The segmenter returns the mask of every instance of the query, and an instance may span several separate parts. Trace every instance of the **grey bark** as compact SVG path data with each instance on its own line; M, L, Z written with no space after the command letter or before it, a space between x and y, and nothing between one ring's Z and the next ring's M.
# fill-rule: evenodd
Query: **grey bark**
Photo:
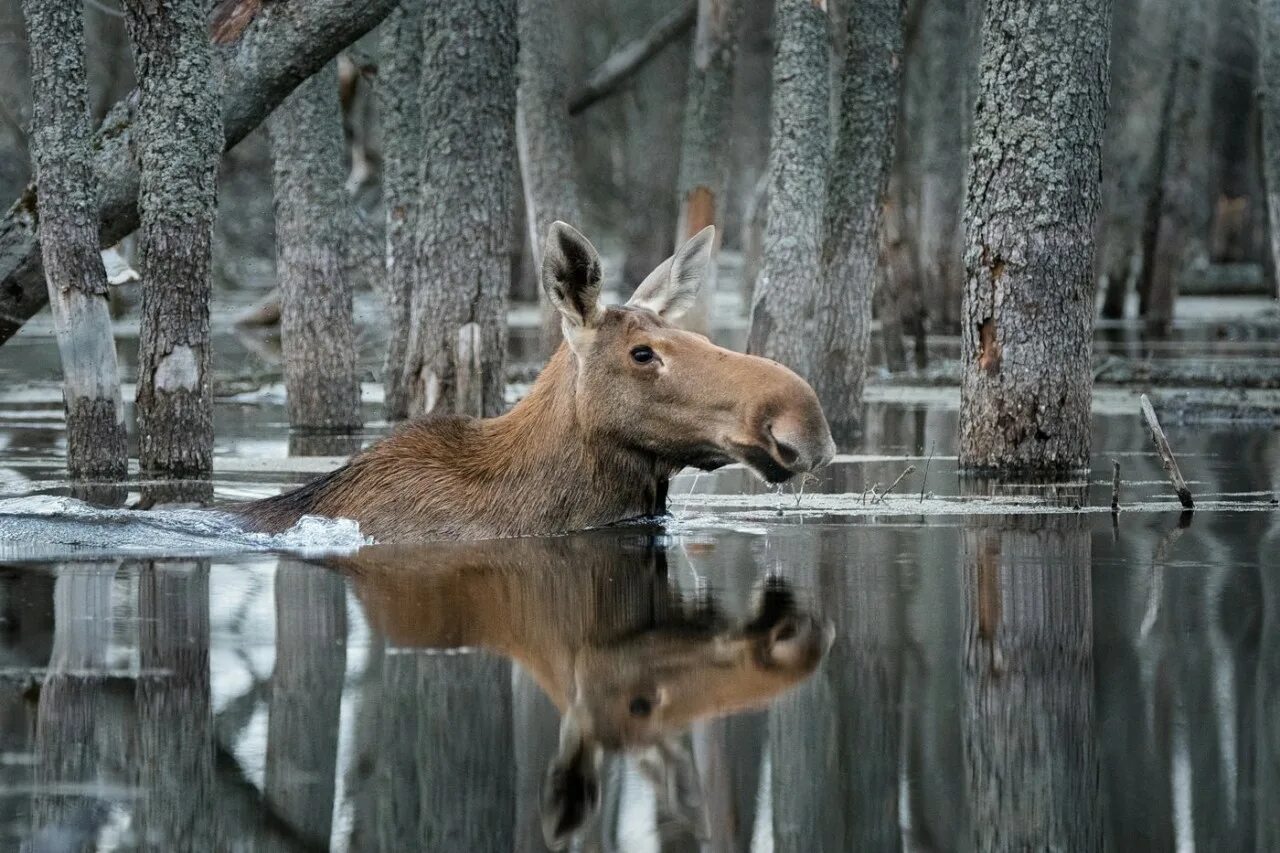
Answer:
M730 114L738 18L742 0L699 0L687 88L679 154L679 169L676 186L679 206L675 242L678 246L710 224L722 232L724 196L727 181ZM680 322L684 327L703 333L710 333L716 287L715 267L713 263L695 301Z
M1254 126L1257 85L1257 57L1258 49L1255 0L1217 0L1216 42L1211 53L1211 143L1214 155L1212 196L1214 207L1210 255L1216 261L1241 262L1257 258L1254 219L1258 197L1258 177Z
M965 611L964 692L961 711L964 763L971 820L971 850L1069 849L1075 851L1103 850L1098 758L1094 728L1090 534L1087 526L1073 519L1036 520L1026 516L1007 529L967 530L963 535Z
M335 56L340 50L380 22L395 4L395 0L374 0L354 6L344 0L316 0L305 5L272 3L265 7L225 57L222 108L223 148L231 148L258 125L294 88ZM132 95L114 106L93 139L93 169L98 181L98 217L101 245L113 245L137 227L139 178L134 121L139 104L138 96ZM0 345L14 334L23 323L48 303L40 256L35 187L30 185L0 219Z
M519 55L516 124L516 139L523 189L527 234L535 270L541 270L543 240L551 223L558 220L577 225L582 221L575 176L573 139L565 93L567 89L564 35L556 0L518 0ZM548 302L542 288L537 287L538 297L542 312L541 355L546 359L558 347L561 339L559 315Z
M630 285L638 285L655 267L672 254L677 230L678 205L675 187L679 166L678 159L672 155L673 143L680 136L691 49L688 40L679 40L644 69L628 98L625 112L628 215L625 223L626 253L622 278ZM655 12L667 6L657 0L648 0L645 6Z
M1145 209L1153 190L1155 161L1163 105L1168 87L1171 51L1168 42L1174 35L1168 14L1154 13L1151 0L1114 0L1112 43L1112 76L1106 133L1103 145L1103 180L1095 275L1105 290L1101 316L1113 319L1122 317L1140 239Z
M422 111L422 149L432 155L425 163L415 219L415 264L410 333L405 372L410 414L457 411L465 414L493 416L503 411L506 304L510 278L508 250L511 232L516 86L516 0L468 0L464 2L433 4L424 14L424 44L419 93Z
M282 303L281 329L289 420L294 429L336 432L352 431L362 426L351 289L347 274L350 210L344 183L344 147L339 110L336 63L332 61L290 95L269 120L274 176L277 273Z
M204 4L198 0L128 0L124 6L139 81L140 153L138 264L143 283L136 406L138 423L140 469L144 477L201 479L211 474L213 440L209 332L210 265L213 221L216 209L216 179L223 137L218 109L218 90Z
M1261 156L1263 171L1267 227L1266 251L1270 260L1269 267L1273 272L1275 294L1280 298L1280 276L1274 273L1280 269L1280 0L1259 0L1259 31L1263 34L1259 39L1259 85L1262 144Z
M127 474L126 434L117 360L107 299L107 284L97 233L97 189L92 167L85 67L84 7L72 0L25 0L24 5L32 67L33 109L31 140L36 177L41 252L63 369L68 468L73 480L123 480Z
M275 578L276 622L276 659L270 690L264 793L267 802L299 838L319 849L329 848L335 788L340 707L345 678L347 625L345 583L341 575L298 561L281 559Z
M1206 8L1207 0L1182 0L1180 35L1177 41L1166 142L1162 155L1164 160L1159 218L1150 272L1149 297L1143 307L1146 329L1152 334L1165 335L1170 331L1177 293L1177 278L1184 268L1207 262L1207 243L1210 220L1210 151L1212 75L1209 66L1211 59L1213 17Z
M825 9L806 0L778 0L775 6L775 45L768 189L768 209L764 243L764 260L753 297L748 350L788 365L812 380L810 347L816 310L814 283L821 274L831 128L829 85L829 18Z
M840 115L827 190L822 273L814 326L811 383L817 393L837 442L848 443L861 428L861 409L868 351L872 303L879 257L879 234L889 173L893 160L903 37L899 0L864 0L846 11L846 57L841 86Z
M383 202L386 218L386 284L385 297L388 313L387 351L384 363L385 414L390 421L408 418L409 402L404 370L409 338L409 316L414 274L414 221L424 158L432 154L421 149L421 112L417 95L421 72L423 0L406 0L389 14L382 32L382 58L379 69L379 103L383 132Z
M1107 92L1109 0L1094 0L1046 7L1021 0L987 0L983 29L983 46L966 204L966 284L962 338L963 379L960 418L960 465L965 468L1027 473L1088 468L1090 441L1093 233L1098 208L1100 155Z
M977 0L932 0L921 5L922 68L925 78L920 153L919 246L923 292L934 306L935 327L951 333L959 326L964 281L961 215L964 195L969 101L964 95L970 89L964 85L972 49L967 42L967 5Z

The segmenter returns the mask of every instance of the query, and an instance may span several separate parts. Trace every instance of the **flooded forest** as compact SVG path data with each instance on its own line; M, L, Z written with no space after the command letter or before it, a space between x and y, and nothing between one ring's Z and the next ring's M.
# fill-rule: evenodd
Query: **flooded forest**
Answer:
M0 0L0 288L0 850L47 851L963 851L1280 851L1280 0Z

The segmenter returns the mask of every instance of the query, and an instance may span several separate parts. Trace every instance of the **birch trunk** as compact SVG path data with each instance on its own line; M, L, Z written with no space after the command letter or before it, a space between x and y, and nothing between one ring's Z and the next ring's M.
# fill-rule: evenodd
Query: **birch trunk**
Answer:
M830 111L829 17L824 7L805 0L778 0L775 6L775 45L768 183L768 208L764 242L764 258L753 296L748 351L783 363L812 380L811 345L816 310L814 283L821 274L831 128Z
M347 274L349 203L344 184L344 151L338 99L337 63L331 62L291 94L269 120L274 175L277 272L282 304L281 331L290 426L294 429L327 432L349 432L361 427L360 388L357 370L351 289Z
M677 184L679 207L675 245L679 245L709 225L716 225L719 232L723 231L724 192L727 180L730 114L735 53L736 26L741 0L699 0L686 95ZM715 267L713 263L693 305L681 320L683 327L702 333L710 333L716 287ZM717 233L717 245L723 234Z
M125 10L139 82L140 104L139 268L143 279L137 394L139 461L143 477L206 480L211 473L213 440L209 334L210 265L212 228L216 206L216 182L223 135L219 105L220 81L216 80L205 5L197 0L126 0ZM207 498L208 489L196 489L194 494Z
M1090 360L1093 319L1093 240L1099 193L1100 150L1107 92L1109 0L1092 0L1046 7L1023 0L988 0L983 25L983 46L966 205L966 284L962 338L963 379L960 418L960 466L1032 474L1088 468L1092 379Z
M847 10L847 53L841 88L840 116L827 191L822 271L813 338L816 348L808 377L818 395L836 441L847 445L861 428L862 397L869 344L871 309L879 257L879 235L889 174L893 159L903 38L899 0L863 0Z
M535 270L541 270L543 241L551 223L559 219L579 228L583 219L575 180L573 139L566 95L569 90L564 55L564 35L556 0L519 0L519 44L516 134L529 243ZM548 358L559 345L561 338L559 315L547 301L540 285L537 290L542 319L541 354Z
M414 245L416 203L421 185L422 161L431 154L421 149L421 112L417 95L421 72L423 10L426 0L404 0L388 17L382 33L382 61L379 71L379 102L383 132L383 191L386 216L386 302L388 313L388 338L384 369L385 408L388 421L404 420L409 414L408 388L405 383L405 367L409 337L409 324L414 276Z
M85 67L84 9L73 0L25 0L23 6L28 32L33 93L32 148L36 177L41 252L63 369L67 436L67 464L72 480L123 480L127 474L126 434L117 360L107 299L107 284L97 230L97 187L92 167Z
M493 416L504 409L503 365L506 343L506 306L510 280L509 245L511 230L516 92L516 0L466 0L462 2L432 4L424 13L424 44L419 93L422 110L422 150L432 153L424 168L415 221L415 263L410 332L405 377L411 415L456 411L464 414Z

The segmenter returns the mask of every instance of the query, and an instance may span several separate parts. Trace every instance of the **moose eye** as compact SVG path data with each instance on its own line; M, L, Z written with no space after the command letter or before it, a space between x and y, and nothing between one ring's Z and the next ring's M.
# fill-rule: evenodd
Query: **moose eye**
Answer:
M632 716L642 718L648 717L652 713L653 704L649 699L641 696L637 696L630 701L629 707L629 711Z
M632 348L630 353L633 361L639 364L646 364L653 360L655 353L650 347L642 345Z

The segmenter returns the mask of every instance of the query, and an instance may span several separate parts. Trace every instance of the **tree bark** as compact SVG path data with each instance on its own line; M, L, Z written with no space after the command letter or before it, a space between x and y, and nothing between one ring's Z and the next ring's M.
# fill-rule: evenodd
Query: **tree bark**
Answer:
M347 627L345 581L341 575L300 561L281 559L275 578L276 624L276 663L271 677L264 790L265 799L299 838L318 849L329 849L335 793L340 707L345 680Z
M232 147L260 123L298 84L320 69L342 49L379 23L395 5L395 0L374 0L354 6L345 0L313 0L305 5L275 2L262 9L224 61L225 77L222 100L224 149ZM98 184L98 219L101 245L113 245L138 227L138 197L139 179L134 122L139 100L134 94L114 106L93 139L93 168ZM35 186L29 186L0 219L0 345L49 301L40 258Z
M290 426L294 429L344 433L361 427L360 388L356 359L352 296L346 268L349 227L349 201L344 185L344 152L338 100L336 63L331 62L288 97L269 120L274 175L277 272L282 302L281 331Z
M977 529L964 532L966 638L962 711L963 757L971 815L971 850L1062 849L1076 851L1101 851L1103 846L1098 757L1095 747L1089 528L1075 518L1037 520L1028 516L1008 529Z
M1262 133L1262 158L1267 221L1266 249L1270 260L1269 267L1273 272L1273 289L1280 299L1280 275L1274 271L1280 270L1280 0L1260 0L1259 42L1259 86Z
M211 474L213 441L209 333L210 268L212 228L216 207L216 182L223 137L218 106L217 84L204 4L196 0L126 0L125 11L138 74L140 106L139 266L143 281L137 393L139 464L144 478L205 479Z
M432 154L421 149L422 115L417 96L421 73L424 0L404 0L388 17L382 33L382 57L379 70L379 103L383 133L383 204L386 214L386 302L388 313L387 351L384 364L384 381L386 416L391 421L403 420L409 416L409 398L404 376L409 337L410 306L414 279L414 220L424 157Z
M519 45L516 135L529 244L536 270L541 270L543 241L551 223L559 220L578 226L583 222L575 178L573 139L565 94L567 85L562 26L554 0L519 0ZM559 315L550 305L540 285L537 289L542 316L541 354L545 360L559 345L561 338Z
M847 9L847 53L841 88L840 116L827 191L822 273L813 339L816 349L809 378L821 402L836 441L848 444L861 428L861 409L868 351L872 304L879 257L879 235L889 174L893 160L903 33L899 0L864 0Z
M983 29L983 49L966 204L966 284L962 338L963 379L960 418L960 463L963 468L1036 473L1088 468L1090 443L1093 235L1099 195L1100 150L1107 92L1109 0L1092 0L1047 7L1021 0L987 0Z
M474 415L496 416L504 407L503 365L506 345L506 305L510 279L509 248L511 230L516 92L516 0L468 0L461 2L433 4L424 14L424 45L419 94L422 111L422 149L433 155L425 164L415 220L415 263L409 344L405 373L411 415L454 411Z
M63 369L67 438L67 464L72 480L124 480L127 475L126 433L118 367L107 299L107 284L97 232L97 187L92 169L85 69L84 9L73 0L24 0L31 60L33 97L32 146L36 177L41 252Z
M816 310L814 284L821 274L831 131L829 81L830 70L829 41L830 22L825 7L805 0L778 0L775 6L775 39L770 150L768 169L768 208L764 242L764 260L753 297L748 351L783 363L812 380L811 341Z
M699 0L697 21L690 63L679 157L680 166L676 184L679 203L675 242L678 246L710 224L723 231L724 192L727 181L730 111L736 43L736 24L742 0ZM715 264L713 263L693 305L680 321L684 327L702 333L710 333L716 287ZM717 247L723 235L717 232Z
M970 92L964 84L973 47L966 42L967 3L977 0L935 0L923 3L921 27L923 54L922 71L925 77L920 146L920 188L918 237L923 291L935 308L935 326L951 334L959 327L964 282L961 213L964 195L968 118L972 100L957 96L957 91Z
M1207 244L1211 213L1210 149L1212 76L1208 67L1214 38L1205 34L1214 27L1205 0L1182 0L1180 36L1175 43L1176 69L1171 82L1169 124L1165 147L1159 219L1150 272L1149 298L1143 309L1148 333L1163 337L1171 330L1179 276L1189 267L1207 262Z

